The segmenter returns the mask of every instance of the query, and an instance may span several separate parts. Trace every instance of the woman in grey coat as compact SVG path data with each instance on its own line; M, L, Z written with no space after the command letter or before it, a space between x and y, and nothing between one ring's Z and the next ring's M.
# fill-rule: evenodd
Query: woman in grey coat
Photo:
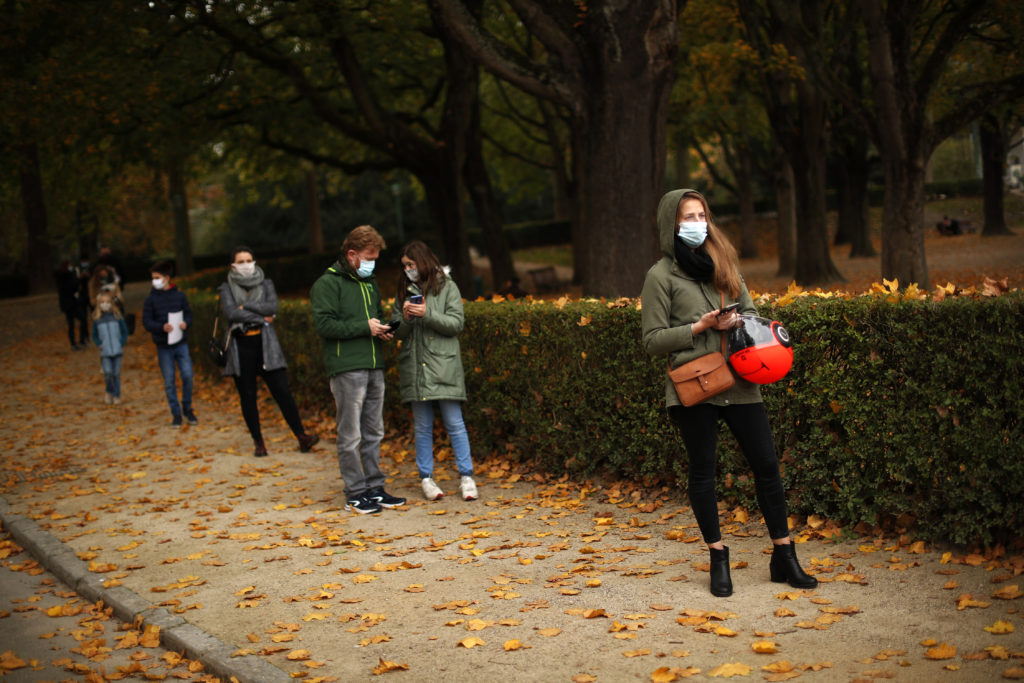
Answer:
M264 273L255 263L251 249L240 245L232 253L232 261L227 280L218 290L222 311L229 324L229 338L223 375L233 377L239 394L243 417L255 444L254 456L266 457L267 451L261 432L257 398L257 377L262 376L290 428L297 438L300 451L308 452L319 439L318 435L306 433L288 385L285 359L273 325L278 306L277 294L272 281L264 277Z
M643 346L650 356L667 356L671 369L721 348L721 334L740 323L737 311L722 312L723 306L738 302L740 314L756 314L753 303L739 272L735 249L714 221L704 196L693 190L680 189L667 193L659 203L657 220L663 257L648 271L642 293ZM710 553L710 593L721 598L732 594L728 548L724 545L719 525L716 491L716 451L719 422L724 421L735 436L754 474L757 499L773 544L769 578L774 582L787 582L796 588L814 588L818 581L799 566L789 533L787 507L774 442L758 386L738 376L733 387L697 405L682 407L666 371L666 400L669 416L680 431L689 457L688 490L691 506Z

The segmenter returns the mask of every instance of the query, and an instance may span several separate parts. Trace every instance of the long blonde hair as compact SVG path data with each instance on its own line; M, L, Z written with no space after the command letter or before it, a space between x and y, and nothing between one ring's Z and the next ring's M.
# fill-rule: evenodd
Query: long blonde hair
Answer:
M716 224L711 210L703 196L695 192L687 192L681 196L677 209L677 218L684 202L690 199L698 200L703 205L707 223L707 236L703 245L714 264L713 284L716 289L727 294L734 299L738 298L742 290L741 280L738 265L738 254L728 237Z
M122 315L120 310L115 301L113 296L110 292L102 291L96 295L96 305L93 314L93 320L99 320L104 313L110 313L117 319L121 319ZM105 301L111 302L111 311L101 311L101 304Z

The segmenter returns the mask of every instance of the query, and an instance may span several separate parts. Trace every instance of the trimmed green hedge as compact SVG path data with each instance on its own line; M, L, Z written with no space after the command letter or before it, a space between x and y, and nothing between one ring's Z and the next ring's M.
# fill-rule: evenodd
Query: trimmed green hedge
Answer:
M802 297L781 306L769 301L760 305L761 315L783 321L794 340L795 364L786 379L763 390L778 446L792 513L819 514L848 523L880 523L901 516L918 520L916 531L927 539L991 543L1017 533L1024 520L1024 437L1022 431L1024 360L1024 294L1017 292L994 298L890 301L884 295L849 298ZM590 300L559 305L548 302L466 302L466 330L461 337L469 400L464 410L475 454L509 453L543 471L581 476L597 473L686 486L686 464L681 442L666 416L663 404L663 359L648 359L640 344L640 315L635 301L606 302ZM308 301L283 301L276 325L289 362L296 398L306 404L333 411ZM730 434L723 428L720 449L720 491L729 502L755 506L752 480ZM408 412L397 405L397 373L391 347L388 356L388 426L407 429ZM212 325L213 293L192 291L198 342Z

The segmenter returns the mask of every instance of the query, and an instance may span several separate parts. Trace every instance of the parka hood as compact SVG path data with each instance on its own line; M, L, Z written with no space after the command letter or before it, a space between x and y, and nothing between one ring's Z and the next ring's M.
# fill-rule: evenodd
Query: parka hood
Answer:
M692 189L683 188L668 192L660 200L657 216L657 223L659 231L659 243L663 254L674 259L675 255L674 241L677 230L676 217L678 205L684 194L691 193L699 197L707 204L706 200L701 193Z

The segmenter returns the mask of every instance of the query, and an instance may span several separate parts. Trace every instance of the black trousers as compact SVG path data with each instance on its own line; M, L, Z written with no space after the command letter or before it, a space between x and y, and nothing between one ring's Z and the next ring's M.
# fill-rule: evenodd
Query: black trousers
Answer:
M65 312L68 336L71 346L76 346L75 335L75 323L78 322L78 345L85 345L88 337L88 327L87 316L84 311L75 311L71 312Z
M296 404L289 390L286 368L267 371L263 369L262 335L240 336L234 338L238 351L240 374L233 378L240 398L242 415L254 441L262 440L258 407L258 394L257 377L262 376L288 425L297 437L305 433Z
M681 433L689 459L689 477L688 492L692 508L705 542L711 544L722 540L719 522L716 489L716 452L720 417L724 421L736 438L754 476L757 499L771 538L780 539L789 536L787 506L775 446L767 416L762 403L722 406L700 404L691 407L673 406L667 411Z

